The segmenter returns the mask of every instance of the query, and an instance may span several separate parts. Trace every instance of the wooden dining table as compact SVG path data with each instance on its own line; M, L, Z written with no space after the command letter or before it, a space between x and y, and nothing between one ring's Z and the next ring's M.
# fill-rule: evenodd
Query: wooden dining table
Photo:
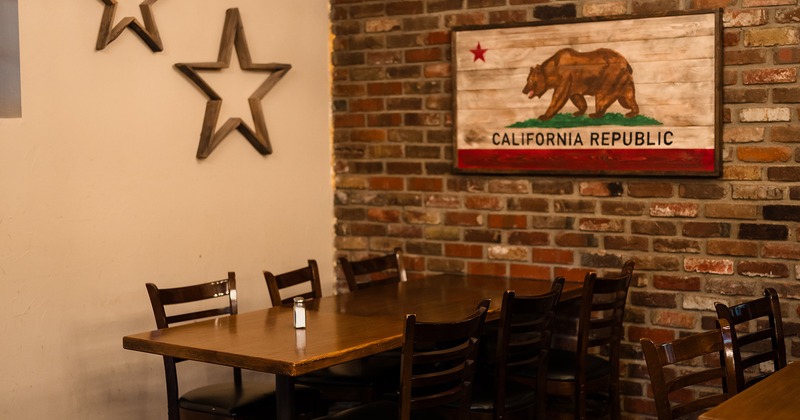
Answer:
M776 420L792 420L800 418L800 402L795 399L800 391L800 363L793 362L743 391L738 393L714 408L700 415L699 420L763 419Z
M492 299L487 319L498 319L504 290L515 290L518 295L536 295L546 293L552 284L548 281L476 275L460 275L442 274L400 283L382 285L313 300L307 303L306 329L294 329L292 308L276 307L237 314L123 337L123 348L131 350L276 374L277 419L284 420L294 419L294 377L345 362L397 348L402 345L405 314L415 313L420 321L441 321L459 319L471 314L482 299ZM582 283L567 282L562 293L562 302L581 297Z

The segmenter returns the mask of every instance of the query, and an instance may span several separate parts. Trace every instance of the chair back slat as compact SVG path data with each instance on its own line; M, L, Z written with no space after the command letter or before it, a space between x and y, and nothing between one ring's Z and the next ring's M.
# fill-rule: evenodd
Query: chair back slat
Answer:
M786 353L781 311L779 300L777 293L774 288L766 288L763 297L730 307L722 303L715 303L715 308L719 319L724 319L733 327L732 336L734 351L734 355L737 365L737 381L740 391L751 385L755 381L745 381L744 370L748 368L771 360L774 372L786 366ZM766 318L766 327L748 334L741 331L741 326L759 328L758 323L762 318ZM742 354L747 352L747 356Z
M504 292L494 360L487 365L494 370L493 384L494 388L494 418L505 418L506 406L506 389L510 382L520 382L537 392L537 407L540 411L539 416L543 416L544 411L545 387L548 355L552 339L552 330L555 318L555 308L559 301L564 284L564 277L555 278L550 291L544 294L535 296L518 296L514 290L508 290ZM536 378L532 379L530 372L536 372Z
M227 278L220 280L188 286L169 288L160 288L153 283L147 283L146 285L157 328L161 329L170 327L175 324L221 316L238 314L238 302L235 273L229 271ZM167 390L168 412L169 420L176 420L180 418L179 407L179 387L176 364L184 359L163 356ZM233 368L233 380L237 385L242 383L241 369ZM202 310L197 306L213 306Z
M339 263L348 284L349 291L367 288L378 284L404 282L407 281L407 274L404 265L402 253L399 249L395 249L393 253L387 255L379 256L358 261L351 261L344 257L339 258Z
M400 394L400 418L404 420L410 419L412 411L428 409L457 402L462 418L466 418L470 403L477 351L477 344L482 330L489 304L487 300L482 302L474 313L462 320L451 322L419 322L414 314L406 315L401 363Z
M317 299L322 297L322 293L318 266L315 260L310 259L307 266L287 272L281 274L275 275L269 271L264 271L264 275L271 301L273 307L282 306L288 306L292 304L295 297L302 297L305 299ZM281 290L292 287L307 284L306 290L285 296L281 296Z
M718 329L695 334L658 345L648 338L641 338L641 343L652 385L654 399L659 420L673 419L716 405L737 393L736 378L736 363L733 356L733 348L731 326L726 320L720 319ZM688 401L683 399L674 402L670 400L671 393L692 385L703 384L715 380L721 380L722 386L721 393L704 395L700 398ZM694 370L667 380L665 367L707 356L719 354L719 365Z
M579 317L578 338L578 354L586 354L592 348L603 346L609 347L609 353L612 359L616 359L611 353L617 352L623 333L622 323L628 290L632 275L632 265L626 264L623 268L622 272L619 276L601 278L592 272L587 274L584 283L584 290Z

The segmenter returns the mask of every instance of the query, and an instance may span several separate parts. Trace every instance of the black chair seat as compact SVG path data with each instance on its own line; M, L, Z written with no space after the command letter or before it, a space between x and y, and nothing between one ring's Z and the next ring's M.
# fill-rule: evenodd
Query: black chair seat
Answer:
M274 384L267 382L257 382L247 381L237 388L233 382L209 385L194 389L184 394L179 400L179 406L183 409L207 413L222 416L236 416L253 415L257 413L275 413L277 409ZM319 391L305 386L297 385L295 389L296 407L319 407L323 404Z
M529 407L536 403L537 392L535 388L514 382L508 382L506 386L505 401L507 411L513 411L518 408ZM471 411L493 413L494 409L495 388L493 384L490 386L479 386L477 380L472 397L472 402L470 408Z
M547 376L548 380L574 382L577 374L576 353L564 350L555 349L550 351ZM586 355L586 379L590 380L609 376L611 372L611 367L609 361L601 357L594 355Z
M335 413L317 420L395 420L399 419L399 403L392 401L382 400L361 405ZM428 411L414 411L411 417L415 420L448 420L453 418L450 415L433 410Z
M296 382L313 386L334 383L344 386L358 386L371 385L375 387L376 393L394 391L399 380L399 372L400 360L399 353L395 353L393 357L378 355L355 360L312 372L296 378Z

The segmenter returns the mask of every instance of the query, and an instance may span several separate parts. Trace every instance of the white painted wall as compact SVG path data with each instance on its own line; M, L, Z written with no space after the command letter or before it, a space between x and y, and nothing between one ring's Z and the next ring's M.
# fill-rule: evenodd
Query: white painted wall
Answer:
M94 49L103 6L102 1L19 0L23 119L0 121L0 373L0 419L144 419L167 418L162 360L157 356L122 349L122 335L154 329L144 282L170 286L221 278L230 270L237 272L242 312L269 306L261 270L268 269L278 272L300 267L311 257L319 261L326 293L333 292L333 223L330 126L328 1L324 0L161 0L152 7L166 49L155 54L129 29L101 52ZM294 67L264 100L264 110L275 154L262 157L235 131L204 162L194 159L207 98L172 67L175 62L216 61L225 12L228 7L240 8L253 62L288 62ZM266 75L243 75L234 59L231 69L207 79L225 99L223 115L242 115L252 125L245 99ZM131 15L142 21L135 0L121 0L118 18ZM222 374L199 366L190 382Z

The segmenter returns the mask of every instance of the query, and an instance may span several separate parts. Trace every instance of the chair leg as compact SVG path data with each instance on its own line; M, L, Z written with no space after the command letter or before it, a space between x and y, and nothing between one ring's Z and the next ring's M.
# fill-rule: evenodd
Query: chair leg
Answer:
M581 385L576 387L576 398L575 405L576 409L575 418L579 420L586 420L586 395L585 386Z
M621 420L621 405L620 398L619 385L618 380L612 379L611 385L609 391L610 414L611 420Z

